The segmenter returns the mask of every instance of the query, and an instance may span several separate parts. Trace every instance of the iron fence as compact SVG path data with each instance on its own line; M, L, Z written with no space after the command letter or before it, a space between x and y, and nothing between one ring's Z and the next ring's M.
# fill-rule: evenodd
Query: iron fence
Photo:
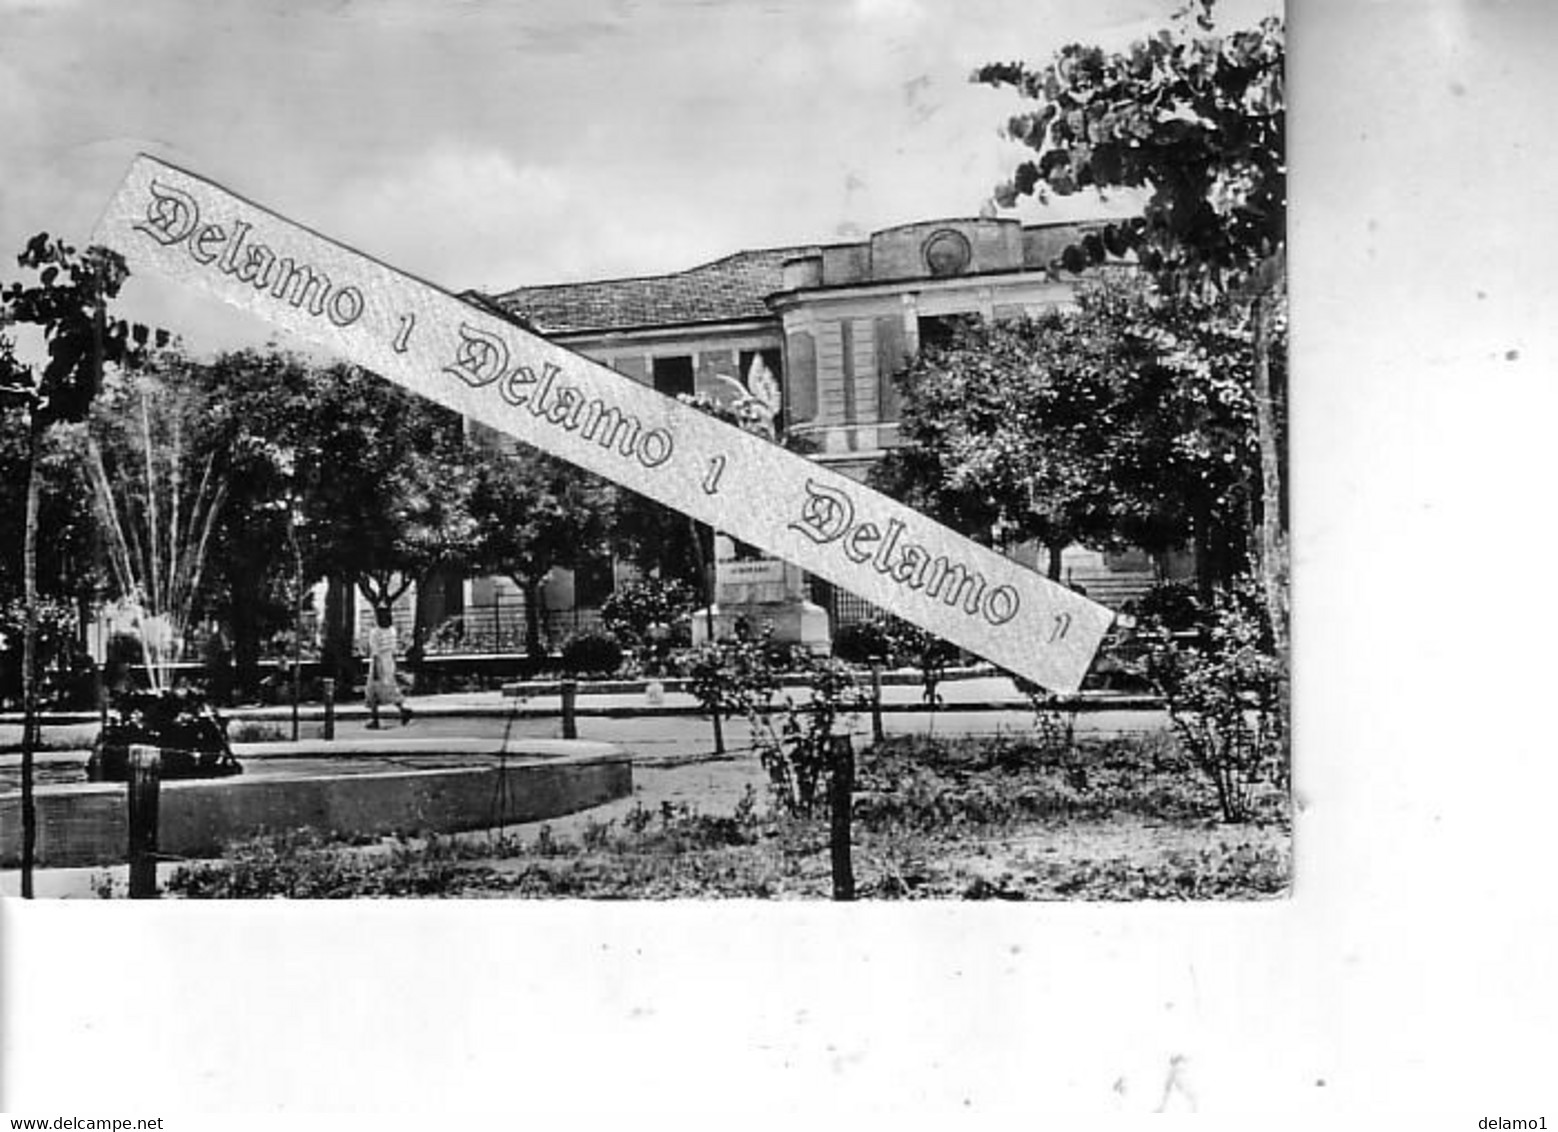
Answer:
M509 598L468 608L445 619L429 636L425 649L428 656L477 655L523 655L526 651L527 624L525 601L521 598ZM540 633L543 646L548 652L557 651L570 636L601 627L600 609L596 608L578 608L570 610L543 610L540 620Z

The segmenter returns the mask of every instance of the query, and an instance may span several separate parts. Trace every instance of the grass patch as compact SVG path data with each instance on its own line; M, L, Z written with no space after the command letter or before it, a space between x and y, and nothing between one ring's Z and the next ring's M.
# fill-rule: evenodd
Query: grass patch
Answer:
M854 809L854 853L858 895L866 899L1157 900L1249 899L1280 895L1289 887L1291 863L1286 798L1264 797L1254 820L1233 827L1219 822L1216 794L1166 734L1061 747L1017 736L980 739L900 738L861 753ZM169 892L191 898L480 897L626 899L720 898L827 899L831 892L827 818L789 816L761 805L751 788L729 814L709 814L687 804L639 805L617 820L588 820L577 837L562 838L544 824L533 837L464 835L351 846L308 830L251 839L231 846L222 861L180 867L167 882Z
M1181 752L1172 735L1155 733L1058 746L1023 735L939 739L925 736L895 737L863 753L857 782L856 819L867 826L900 824L915 828L942 830L964 826L998 830L1033 820L1101 820L1126 814L1175 821L1199 821L1216 812L1217 796ZM1261 821L1282 821L1287 799L1274 794L1262 799Z

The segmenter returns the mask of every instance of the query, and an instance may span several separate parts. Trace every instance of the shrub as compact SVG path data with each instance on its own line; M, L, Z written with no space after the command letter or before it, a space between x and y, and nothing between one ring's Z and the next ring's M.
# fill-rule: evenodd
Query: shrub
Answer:
M775 674L802 673L810 671L816 655L806 646L797 642L775 641L768 639L763 642L763 653L766 661Z
M39 676L38 693L41 705L68 707L92 703L92 667L90 657L85 656L78 641L76 609L72 602L40 596L37 603L37 628L35 662ZM26 605L19 599L0 602L0 693L0 699L21 699L21 656L26 620ZM85 671L87 677L86 686L87 697L83 702L81 682L76 673ZM135 655L139 658L138 641Z
M946 668L960 658L960 650L949 642L917 626L892 616L886 616L843 627L835 639L834 656L849 663L869 663L872 657L881 657L894 666L911 666L920 670L926 702L933 708L940 703L938 688Z
M769 778L773 796L781 811L788 814L812 814L818 800L818 789L831 757L832 743L840 717L861 711L868 698L848 668L837 660L816 658L803 650L775 650L768 640L740 639L707 645L695 651L690 662L691 690L710 715L744 715L750 724L753 742ZM803 673L810 694L802 701L787 692L776 702L781 690L780 676L783 669Z
M815 661L807 674L809 697L801 702L786 693L777 715L769 711L748 713L753 737L763 767L769 776L772 793L782 812L793 815L810 815L815 811L824 774L830 769L836 730L841 719L861 711L868 698L846 666L836 660Z
M691 681L689 689L706 712L728 718L737 714L749 714L766 710L778 688L778 677L768 658L765 642L749 638L707 643L690 651L682 662Z
M697 807L684 802L663 801L658 810L650 810L637 803L626 824L628 835L615 847L626 853L662 852L677 855L755 844L761 836L761 823L757 813L755 792L749 786L729 816L707 815ZM586 828L586 847L589 832Z
M672 655L676 649L689 645L691 640L690 615L697 603L693 591L681 581L647 578L620 588L606 599L601 611L603 625L636 651L637 668L642 675L663 676L672 674Z
M620 643L615 635L605 630L586 630L572 636L565 642L561 651L561 664L564 671L574 675L612 675L622 666L623 651Z
M1137 612L1142 626L1174 632L1187 632L1200 627L1204 616L1203 606L1193 586L1183 582L1164 582L1154 586L1142 596Z
M601 622L621 640L639 648L658 639L673 640L679 627L684 635L688 617L697 604L695 595L685 583L672 579L646 578L621 587L610 595L601 607Z
M428 637L425 652L430 655L440 655L468 651L468 644L466 638L466 627L462 618L452 618L439 624Z
M877 660L886 661L893 655L894 641L887 622L878 618L877 620L851 623L841 626L834 636L832 645L834 657L844 662L859 665L867 665Z
M1061 758L1075 749L1075 730L1077 706L1075 701L1058 695L1038 684L1016 673L1006 672L1015 686L1029 701L1034 713L1034 741L1041 750Z
M1274 652L1257 599L1246 589L1237 589L1216 599L1206 631L1191 645L1162 630L1149 658L1148 673L1165 697L1173 724L1192 761L1212 780L1225 821L1238 823L1249 818L1263 782L1287 789L1288 757L1281 691L1286 672Z
M178 867L166 883L166 891L189 898L337 898L362 894L363 863L312 829L301 829L274 835L263 835L235 842L225 850L224 860L218 863L199 862Z
M933 711L940 705L941 699L938 688L947 667L958 659L960 654L957 647L928 631L899 621L894 630L894 656L897 663L909 663L920 670L923 688L923 699Z
M240 840L228 845L220 862L199 862L177 868L167 882L166 892L192 899L312 898L325 899L390 896L397 897L447 896L469 889L503 887L490 868L472 867L465 860L483 851L447 838L431 836L422 841L399 840L385 853L367 853L310 827Z
M581 843L586 851L604 851L609 847L615 821L602 822L594 818L588 818L581 834Z

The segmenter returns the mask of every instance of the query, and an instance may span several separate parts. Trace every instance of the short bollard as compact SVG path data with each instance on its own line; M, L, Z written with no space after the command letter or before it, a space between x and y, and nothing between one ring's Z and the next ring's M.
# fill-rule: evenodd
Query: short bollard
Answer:
M855 887L852 865L851 836L851 811L854 777L854 760L851 737L846 735L832 737L830 754L829 799L831 830L830 844L833 887L833 900L838 901L854 901Z
M128 768L128 815L129 897L133 899L154 899L158 896L157 881L158 819L160 788L160 748L133 744L129 749Z
M562 680L561 685L562 711L562 738L567 739L577 739L576 702L578 686L576 680Z
M326 677L321 680L324 711L323 736L326 741L335 739L335 679Z
M880 657L872 657L870 662L871 680L871 704L873 741L880 744L884 738L884 728L882 714L882 671L883 663Z
M716 755L722 756L726 753L722 723L722 705L719 698L719 691L717 686L714 690L714 697L710 709L713 727Z

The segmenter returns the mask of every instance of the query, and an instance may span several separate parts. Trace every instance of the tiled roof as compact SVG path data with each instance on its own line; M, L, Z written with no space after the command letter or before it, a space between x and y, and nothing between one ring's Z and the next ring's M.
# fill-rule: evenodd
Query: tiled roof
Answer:
M665 275L518 288L493 297L498 305L534 324L540 332L550 334L773 317L764 297L782 290L782 264L787 260L820 253L816 245L739 252L687 271Z
M821 244L742 251L683 272L652 276L521 287L481 300L547 335L677 326L689 324L773 318L767 297L784 290L783 265L786 261L823 255ZM1021 262L1012 268L1042 269L1083 232L1098 227L1101 222L1066 223L1023 226ZM834 284L885 282L871 278L868 258L862 278L829 279ZM868 241L851 246L869 258L872 244ZM833 250L850 249L851 245L830 245Z

